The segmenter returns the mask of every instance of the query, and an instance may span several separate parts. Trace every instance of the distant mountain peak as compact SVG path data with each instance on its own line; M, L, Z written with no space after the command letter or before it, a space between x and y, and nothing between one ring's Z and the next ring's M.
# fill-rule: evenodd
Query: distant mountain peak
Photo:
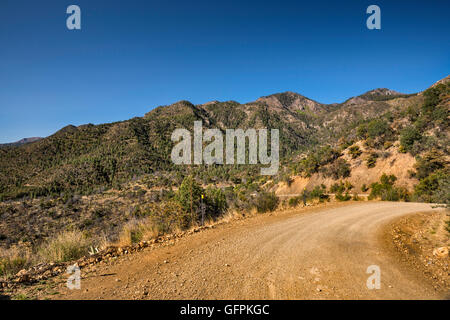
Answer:
M24 138L18 141L11 143L0 144L0 146L18 146L34 142L43 139L40 137L31 137L27 138Z
M404 94L387 88L378 88L367 92L365 94L361 95L361 97L368 96L395 96L402 95Z
M289 91L280 93L276 93L268 96L263 96L255 101L264 103L270 107L273 107L287 109L293 111L301 111L307 109L311 111L318 111L322 105L319 103L302 95L295 92Z
M273 97L281 98L285 97L289 97L293 98L297 97L306 98L300 94L292 91L284 91L286 92L282 92L271 94L266 96L262 96L260 99L268 98Z
M220 103L218 100L211 100L213 101L209 101L205 103L201 104L201 106L205 106L214 105Z
M191 102L187 100L181 100L179 101L178 101L172 104L172 106L189 107L191 108L194 107L196 106Z
M366 93L351 98L346 101L345 103L355 104L356 103L360 103L364 101L381 101L388 100L401 97L405 97L409 95L407 94L402 93L386 88L378 88L366 92Z

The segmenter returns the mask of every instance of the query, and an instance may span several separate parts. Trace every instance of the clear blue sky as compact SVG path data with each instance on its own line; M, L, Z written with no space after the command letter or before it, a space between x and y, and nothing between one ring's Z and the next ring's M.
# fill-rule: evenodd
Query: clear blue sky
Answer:
M153 108L183 99L196 103L218 100L252 101L263 95L290 90L324 103L339 102L377 87L386 87L406 93L418 92L449 74L450 68L450 1L442 0L420 1L379 0L309 1L226 1L108 0L0 0L0 142L9 142L32 136L47 136L68 124L103 123L141 116ZM82 31L69 31L66 27L66 8L72 4L80 5L82 12ZM365 9L373 3L381 7L382 30L367 30Z

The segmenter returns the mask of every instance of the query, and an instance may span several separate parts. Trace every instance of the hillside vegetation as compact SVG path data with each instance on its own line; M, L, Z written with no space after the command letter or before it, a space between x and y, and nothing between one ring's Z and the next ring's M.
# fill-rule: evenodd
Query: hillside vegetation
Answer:
M184 101L154 109L143 116L120 122L97 125L67 126L49 137L18 146L3 146L0 151L0 247L11 248L18 245L36 253L42 242L50 252L49 243L63 239L62 230L69 231L71 239L92 239L91 244L96 246L113 241L137 242L144 238L188 228L201 222L203 210L207 219L215 219L232 210L265 212L273 210L281 202L275 195L295 189L308 199L327 200L330 192L339 200L359 200L358 193L367 193L374 199L449 203L450 188L449 171L449 128L450 82L448 77L422 92L407 95L386 89L376 89L338 104L324 105L292 92L279 93L244 104L232 101L222 102L215 101L200 105ZM203 121L203 128L218 128L224 132L226 128L275 128L280 130L280 169L277 176L260 176L259 165L221 165L175 166L169 157L174 144L169 137L176 128L188 128L192 133L194 121ZM293 206L301 202L302 197L288 202Z

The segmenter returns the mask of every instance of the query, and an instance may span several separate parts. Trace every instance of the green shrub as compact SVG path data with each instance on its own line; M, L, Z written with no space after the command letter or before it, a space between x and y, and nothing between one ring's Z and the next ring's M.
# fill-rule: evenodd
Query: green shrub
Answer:
M310 193L308 198L311 199L318 199L321 201L327 200L329 197L326 193L326 187L323 185L319 186L315 186L313 190Z
M341 201L348 201L352 199L350 198L352 198L348 192L344 193L346 194L338 193L335 195L336 200Z
M386 201L400 201L398 200L408 201L409 199L409 195L406 189L397 187L392 187L384 190L381 194L381 200Z
M176 198L179 203L184 211L191 213L193 216L200 211L201 197L204 192L200 185L198 184L192 176L188 176L184 178L184 179L178 191Z
M384 174L380 177L380 181L382 185L394 185L394 184L397 179L395 175L388 175Z
M403 150L410 151L412 150L413 146L416 141L420 141L422 138L422 136L419 130L414 126L410 126L405 128L400 131L400 144Z
M346 191L351 191L349 190L353 189L354 186L348 181L345 181L344 186Z
M326 194L326 188L323 184L319 186L315 186L312 191L309 192L305 190L303 196L303 194L292 198L290 198L288 202L291 207L294 207L303 202L304 200L307 201L315 200L316 199L322 202L329 200L329 195Z
M303 197L299 196L295 196L297 197L293 197L289 199L288 204L291 207L296 207L300 202L301 204L302 199L301 198Z
M213 216L218 216L224 213L228 207L225 193L219 188L208 187L205 192L206 195L204 201L206 206L206 210L209 215L215 217Z
M374 139L386 134L390 132L390 127L388 123L385 120L381 119L377 119L370 121L367 126L367 133L368 137Z
M410 197L406 189L401 187L395 187L394 184L397 179L395 175L389 175L383 174L380 178L380 182L376 182L371 184L371 192L369 196L369 200L379 198L384 201L397 201L401 200L405 201L409 201Z
M345 181L345 183L341 181L338 182L340 183L335 183L331 185L330 189L330 193L342 193L350 191L352 188L353 190L353 186L349 181Z
M415 187L415 194L419 200L427 202L444 203L448 205L450 204L450 175L448 171L444 170L438 170L436 172L421 180L419 182Z
M393 144L391 141L386 141L383 146L384 149L386 150L390 148Z
M255 200L255 204L256 208L259 213L263 213L273 211L276 209L279 203L279 199L275 194L274 192L264 192L264 191L259 193Z
M325 165L331 163L337 159L340 155L339 151L335 150L330 146L320 147L319 149L309 153L307 157L301 160L300 161L295 170L297 172L302 173L306 176L310 176L310 175L318 172L320 167Z
M330 189L330 193L343 193L346 189L344 183L341 181L338 182L340 183L335 183L331 185Z
M159 202L149 203L140 210L146 213L142 216L147 218L146 226L151 225L156 230L158 234L162 234L169 233L177 229L183 230L189 228L197 222L199 218L199 213L195 215L192 215L184 210L177 200L167 200Z
M349 148L349 154L351 155L352 159L355 159L359 157L362 153L362 152L359 147L360 146L354 145Z
M433 148L433 149L429 151L422 157L418 157L415 166L416 171L417 171L415 176L419 179L422 179L428 176L434 172L445 167L446 163L445 156L443 153L438 150Z
M449 84L440 84L438 85L430 88L424 91L423 95L425 99L422 107L422 111L425 113L433 113L435 110L435 106L439 104L441 101L441 95L444 93L448 93L449 91Z
M351 173L350 165L349 164L345 159L339 158L332 163L325 167L322 171L325 176L329 176L336 180L336 179L349 177Z
M373 152L368 156L368 157L366 161L366 164L368 168L372 168L375 167L378 156L378 154Z
M366 124L362 124L358 126L356 132L358 138L362 139L366 139L367 137L367 126Z

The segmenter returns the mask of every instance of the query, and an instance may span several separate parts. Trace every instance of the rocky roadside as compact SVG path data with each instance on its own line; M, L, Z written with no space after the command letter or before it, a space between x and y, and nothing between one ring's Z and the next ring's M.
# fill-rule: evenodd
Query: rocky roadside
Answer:
M43 263L32 267L26 270L24 269L18 272L15 276L8 279L0 279L0 299L5 299L9 297L22 296L22 292L27 292L30 286L38 284L44 284L53 283L52 279L56 277L61 276L66 273L69 266L77 265L81 270L85 269L89 269L95 265L101 263L109 263L121 256L128 255L147 249L151 250L157 247L172 245L181 238L206 229L215 228L218 224L198 227L182 232L158 237L149 241L143 241L133 245L127 246L111 246L93 255L83 257L75 261L60 263Z
M430 280L436 290L448 293L450 299L450 258L449 254L450 244L450 233L447 229L447 223L450 219L450 210L441 212L421 213L411 216L402 217L393 223L390 228L390 236L394 250L399 254L401 260L412 266Z

